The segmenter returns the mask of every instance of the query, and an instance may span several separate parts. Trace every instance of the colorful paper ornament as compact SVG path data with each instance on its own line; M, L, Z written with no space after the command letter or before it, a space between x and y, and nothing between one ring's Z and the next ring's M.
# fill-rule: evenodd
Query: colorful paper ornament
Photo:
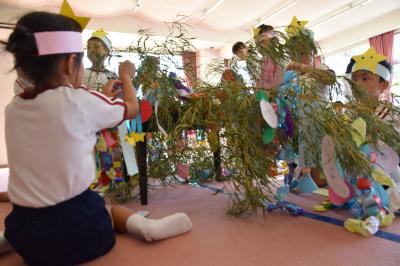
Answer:
M117 143L113 137L112 136L111 132L110 132L106 130L102 134L104 137L105 142L107 147L112 147L117 144Z
M108 171L113 166L112 155L108 152L101 152L101 158L102 164L102 168Z
M114 169L121 168L121 162L119 161L114 161L113 166Z
M272 103L270 103L264 99L263 98L260 102L260 107L262 115L264 119L271 128L276 128L278 125L278 121L277 116L271 104Z
M395 187L396 185L394 181L390 176L386 174L387 173L378 167L375 167L372 172L371 175L377 183L382 184L380 185L385 185L389 187Z
M301 193L311 193L317 190L318 188L318 187L312 178L309 173L305 173L298 181L297 188Z
M360 189L370 189L371 187L371 183L370 183L368 178L358 178L357 181L357 188Z
M105 186L109 185L110 181L110 179L106 173L105 171L102 171L100 175L99 181L100 185Z
M266 126L263 131L263 137L262 139L264 144L268 144L272 142L274 138L275 134L275 129L268 126Z
M116 176L116 171L112 168L108 171L107 172L108 177L112 180L114 180Z
M153 110L152 106L150 102L146 100L141 100L140 105L140 110L142 117L142 121L143 123L148 121L151 117L153 112Z
M106 152L107 150L107 145L104 137L102 133L101 135L100 133L98 141L96 145L96 147L97 151L102 152Z
M136 146L136 143L140 141L144 142L145 133L140 133L132 132L125 136L125 140L130 144L134 146Z
M127 124L128 129L128 133L125 136L125 141L129 143L131 145L136 146L136 143L140 141L143 142L146 135L147 134L142 132L142 115L141 110L140 110L136 118L132 119L130 123Z
M360 147L366 140L366 134L367 126L365 120L360 117L359 116L351 125L354 129L351 133L353 141L356 143L357 147Z

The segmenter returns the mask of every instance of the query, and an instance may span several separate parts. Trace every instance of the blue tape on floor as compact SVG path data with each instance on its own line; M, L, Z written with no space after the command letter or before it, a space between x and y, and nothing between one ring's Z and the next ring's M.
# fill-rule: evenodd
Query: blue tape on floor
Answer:
M344 222L342 220L325 216L324 216L317 214L305 211L304 210L303 216L309 218L325 222L336 225L341 226L343 226Z
M344 225L344 221L334 218L325 216L318 214L305 211L302 215L303 216L312 219L328 223L335 225L342 226ZM391 241L395 242L400 243L400 235L380 230L373 236L382 238ZM198 183L191 183L191 185L207 189L216 192L214 193L219 193L229 195L231 194L221 189L210 186Z

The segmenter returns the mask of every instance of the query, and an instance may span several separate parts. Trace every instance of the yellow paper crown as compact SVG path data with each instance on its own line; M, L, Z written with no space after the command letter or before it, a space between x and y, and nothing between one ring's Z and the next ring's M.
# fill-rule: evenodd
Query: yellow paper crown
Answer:
M375 49L371 47L365 52L366 53L360 55L354 56L352 58L355 62L351 72L354 72L358 70L366 70L371 72L380 76L386 80L390 80L390 71L385 67L380 65L379 62L386 60L387 60L387 57L383 55L376 53Z
M261 30L261 29L257 27L258 28L253 27L252 30L253 37L254 37L258 36Z
M105 29L101 28L99 29L94 32L93 31L92 37L96 37L101 39L102 38L106 36L107 35L109 34L103 30Z
M84 17L76 16L70 5L67 0L64 0L60 10L60 14L70 18L78 22L82 29L82 30L86 27L90 20L90 18L88 17Z
M291 23L286 27L285 31L290 35L294 35L298 33L300 31L304 29L304 26L309 22L307 21L299 21L295 15L292 19Z
M110 51L112 48L112 44L110 40L106 35L108 35L108 33L103 30L105 29L101 28L94 32L93 31L92 37L94 37L100 39L106 46Z

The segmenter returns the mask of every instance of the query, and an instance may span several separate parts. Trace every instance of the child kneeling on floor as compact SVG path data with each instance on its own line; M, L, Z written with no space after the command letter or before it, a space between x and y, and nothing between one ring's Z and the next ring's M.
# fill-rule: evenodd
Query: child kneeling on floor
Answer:
M5 220L5 231L0 233L0 253L11 250L18 252L28 265L68 265L84 263L107 253L115 244L113 225L116 231L134 233L149 241L159 240L188 232L192 227L191 221L185 213L177 213L158 220L147 219L122 206L105 207L104 199L88 188L95 176L95 165L93 155L93 148L96 142L96 132L105 128L115 127L126 119L131 119L138 114L138 101L131 80L135 72L135 66L129 61L122 63L119 68L120 81L110 80L103 89L104 94L89 90L81 86L84 71L82 62L83 48L80 24L65 16L43 12L32 12L20 18L7 43L4 43L7 51L13 54L15 59L15 69L34 85L32 89L27 90L15 97L8 105L5 112L5 131L10 173L8 193L14 208ZM113 88L118 84L122 85L123 101L108 99L120 92Z

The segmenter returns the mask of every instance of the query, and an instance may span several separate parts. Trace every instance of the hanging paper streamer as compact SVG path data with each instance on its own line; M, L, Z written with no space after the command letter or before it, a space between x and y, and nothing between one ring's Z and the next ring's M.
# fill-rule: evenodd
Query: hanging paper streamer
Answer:
M376 165L377 165L383 169L386 173L391 173L398 167L399 163L399 157L396 151L392 148L381 143L378 147L379 150L376 152L377 156L376 161Z
M342 204L351 198L354 194L352 189L343 179L339 174L336 163L334 151L334 143L332 137L326 135L323 137L322 144L322 168L329 186L329 198L334 204L338 205Z
M287 136L292 137L294 136L294 130L295 126L288 106L286 104L285 109L286 107L285 125L284 123Z
M131 176L136 174L139 172L138 167L136 161L136 157L135 152L133 146L128 143L125 138L125 137L128 133L128 131L127 127L125 123L122 123L118 128L119 135L120 141L120 145L121 145L124 157L125 164L127 169L127 173Z
M142 127L141 112L139 111L138 115L133 119L131 121L129 129L129 133L125 135L125 140L131 145L136 146L136 143L140 141L143 142L144 142L145 133L142 132Z
M160 125L158 117L158 112L159 102L160 101L156 100L155 105L155 113L156 117L157 125L159 129L165 137L168 137L168 134L164 128Z

